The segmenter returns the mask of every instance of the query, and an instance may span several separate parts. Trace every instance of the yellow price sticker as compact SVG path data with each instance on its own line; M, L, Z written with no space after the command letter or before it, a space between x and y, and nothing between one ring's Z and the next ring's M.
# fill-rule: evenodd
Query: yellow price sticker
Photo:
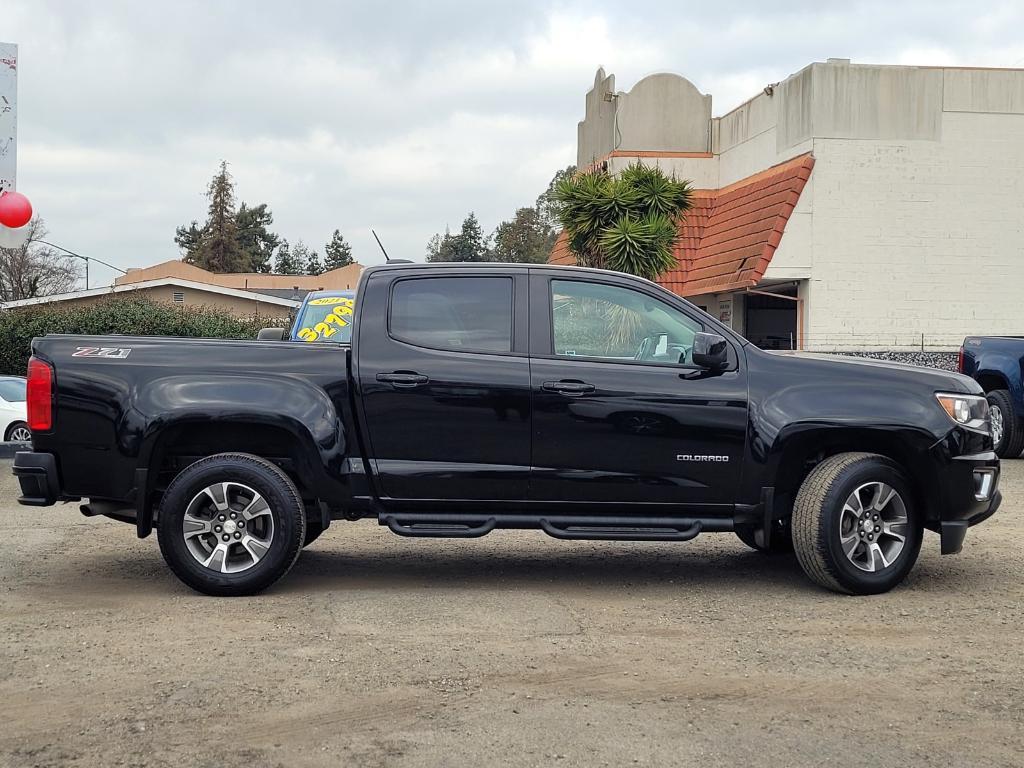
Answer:
M309 305L321 306L326 305L334 305L341 304L351 306L354 304L353 299L344 297L324 297L322 298L314 299L309 302Z

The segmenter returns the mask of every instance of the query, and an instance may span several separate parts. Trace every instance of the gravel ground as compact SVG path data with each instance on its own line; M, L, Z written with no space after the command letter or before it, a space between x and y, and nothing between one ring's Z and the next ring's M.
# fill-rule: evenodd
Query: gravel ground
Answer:
M214 599L192 594L165 569L154 540L138 541L128 525L81 517L73 505L39 510L16 506L8 461L0 466L0 766L30 766L554 766L1024 766L1024 666L1022 662L1024 461L1005 463L1003 510L970 533L961 556L939 557L937 536L928 533L921 559L904 586L887 595L854 599L820 591L807 583L793 558L772 559L752 552L730 535L708 535L688 544L564 543L530 532L498 532L480 541L405 540L369 522L337 524L309 549L282 583L258 598Z
M859 352L834 352L829 354L866 358L934 368L956 372L958 368L958 352L924 352L902 351L887 351L867 352L861 351Z

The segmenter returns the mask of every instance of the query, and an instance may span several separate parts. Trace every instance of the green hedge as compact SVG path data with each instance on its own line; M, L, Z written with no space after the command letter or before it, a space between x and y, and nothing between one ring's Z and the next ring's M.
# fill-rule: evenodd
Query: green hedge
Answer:
M74 307L44 304L10 310L0 310L0 374L25 375L32 337L50 334L80 334L95 335L110 334L249 339L255 339L260 328L281 323L284 319L264 317L237 318L222 310L203 306L175 306L138 297L121 297L111 296L91 305Z

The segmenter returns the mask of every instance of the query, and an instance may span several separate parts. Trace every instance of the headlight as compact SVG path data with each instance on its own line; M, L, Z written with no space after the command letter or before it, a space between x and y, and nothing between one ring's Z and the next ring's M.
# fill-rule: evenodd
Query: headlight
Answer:
M969 428L982 431L989 432L989 409L987 400L984 396L937 393L936 398L949 417L957 423Z

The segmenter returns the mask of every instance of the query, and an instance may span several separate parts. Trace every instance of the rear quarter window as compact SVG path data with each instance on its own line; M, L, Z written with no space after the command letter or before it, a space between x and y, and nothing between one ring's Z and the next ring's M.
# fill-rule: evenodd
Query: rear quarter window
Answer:
M389 313L389 332L393 339L418 346L442 350L500 353L512 351L513 281L507 277L466 277L410 278L399 280L393 285Z

